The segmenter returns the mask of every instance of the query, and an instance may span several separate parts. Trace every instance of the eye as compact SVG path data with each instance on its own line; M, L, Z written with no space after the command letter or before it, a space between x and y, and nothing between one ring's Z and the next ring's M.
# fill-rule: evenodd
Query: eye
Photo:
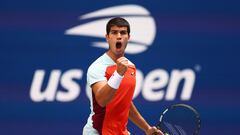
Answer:
M121 36L122 35L126 35L127 33L127 31L123 30L125 31L120 31Z
M118 34L118 31L114 30L113 31L112 29L111 34L116 35Z

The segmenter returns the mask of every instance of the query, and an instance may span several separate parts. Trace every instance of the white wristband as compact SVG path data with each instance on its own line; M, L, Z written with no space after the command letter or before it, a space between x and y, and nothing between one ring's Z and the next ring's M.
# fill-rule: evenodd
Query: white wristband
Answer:
M124 76L119 75L116 70L109 79L108 81L108 85L114 89L118 89L122 80L122 79Z

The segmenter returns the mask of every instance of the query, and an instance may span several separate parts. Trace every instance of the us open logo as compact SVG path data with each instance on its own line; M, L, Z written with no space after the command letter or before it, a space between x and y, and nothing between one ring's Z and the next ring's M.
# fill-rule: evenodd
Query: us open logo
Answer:
M131 29L131 37L125 52L129 54L136 54L141 53L147 50L149 46L151 46L155 38L156 32L156 27L154 19L150 14L150 12L145 8L141 6L137 5L121 5L119 6L115 6L102 9L83 15L78 18L81 20L89 19L94 20L83 24L82 24L66 30L65 33L67 35L83 36L96 37L100 40L96 42L92 42L92 46L102 48L108 49L108 45L106 41L105 40L105 27L108 21L113 17L117 16L122 17L129 21Z

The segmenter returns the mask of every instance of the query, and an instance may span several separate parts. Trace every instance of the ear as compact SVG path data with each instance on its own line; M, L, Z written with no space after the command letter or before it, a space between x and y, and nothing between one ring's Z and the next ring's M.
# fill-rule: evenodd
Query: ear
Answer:
M130 33L128 36L128 40L130 40Z
M107 34L105 35L106 41L108 41L109 35Z

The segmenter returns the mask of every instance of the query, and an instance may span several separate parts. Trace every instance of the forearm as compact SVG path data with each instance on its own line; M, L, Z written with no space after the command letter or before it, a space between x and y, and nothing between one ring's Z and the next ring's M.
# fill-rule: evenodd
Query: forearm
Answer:
M114 95L116 91L116 90L112 88L106 83L105 85L97 90L96 89L95 96L96 100L100 106L104 107L105 106L110 102Z
M110 102L114 95L116 91L119 87L123 78L123 76L119 75L116 70L109 79L108 81L102 81L101 83L97 83L97 84L101 84L96 86L95 85L92 87L96 96L97 101L102 107L106 106L106 104Z
M129 114L129 118L131 121L145 132L151 127L149 125L141 115L133 103L132 101Z

